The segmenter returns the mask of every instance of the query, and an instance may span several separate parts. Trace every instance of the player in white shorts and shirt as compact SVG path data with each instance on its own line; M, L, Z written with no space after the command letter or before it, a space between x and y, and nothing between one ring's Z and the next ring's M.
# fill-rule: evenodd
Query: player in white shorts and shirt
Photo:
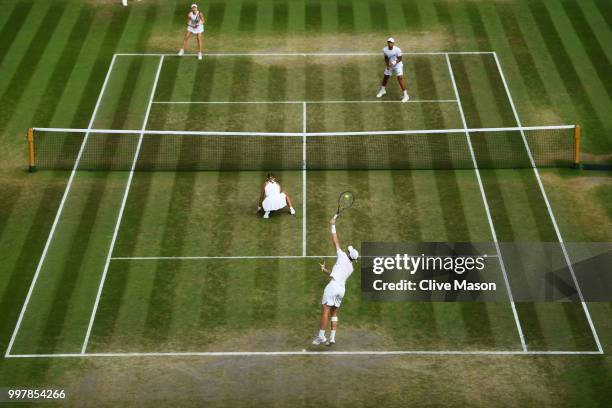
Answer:
M180 56L184 55L184 51L186 47L188 39L190 38L191 34L197 35L198 47L198 59L201 60L202 58L202 34L204 31L204 26L205 22L204 15L199 10L197 4L191 4L191 10L187 16L187 31L185 32L182 47L179 51L178 55Z
M283 192L280 184L271 173L269 173L262 187L259 198L257 212L264 211L263 218L268 219L271 211L276 211L288 206L291 215L295 215L295 209L293 208L291 199L286 191Z
M410 98L409 96L404 82L403 73L402 51L399 47L395 46L395 39L391 37L387 41L387 46L383 48L383 52L386 66L382 83L381 88L376 97L379 98L383 97L386 93L386 86L390 76L392 75L396 75L401 89L403 93L401 100L401 102L408 102Z
M335 338L338 325L338 318L337 313L345 293L345 282L350 277L353 272L353 262L358 259L359 254L357 250L351 246L348 247L346 252L341 249L336 231L336 215L330 220L332 241L337 253L337 260L330 272L324 263L320 265L323 272L329 275L330 281L325 287L322 299L322 307L320 319L319 332L312 342L313 345L319 345L324 343L331 346L335 343ZM331 319L331 330L329 339L326 338L325 333L327 325Z

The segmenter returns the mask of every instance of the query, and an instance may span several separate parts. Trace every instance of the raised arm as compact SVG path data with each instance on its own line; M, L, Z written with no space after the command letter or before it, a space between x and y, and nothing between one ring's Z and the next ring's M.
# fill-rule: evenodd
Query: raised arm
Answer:
M330 221L331 229L330 227L331 233L331 238L336 250L336 251L340 250L340 246L339 241L336 230L336 216L334 216Z

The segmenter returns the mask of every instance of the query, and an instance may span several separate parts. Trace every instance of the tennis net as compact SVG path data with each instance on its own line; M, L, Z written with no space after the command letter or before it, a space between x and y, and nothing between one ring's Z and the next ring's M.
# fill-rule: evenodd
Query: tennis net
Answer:
M128 130L33 128L28 131L29 166L31 170L40 169L117 170L158 171L242 170L355 169L369 170L382 169L456 169L493 168L562 167L571 167L579 163L580 127L572 125L511 128L423 130L376 132L281 133Z

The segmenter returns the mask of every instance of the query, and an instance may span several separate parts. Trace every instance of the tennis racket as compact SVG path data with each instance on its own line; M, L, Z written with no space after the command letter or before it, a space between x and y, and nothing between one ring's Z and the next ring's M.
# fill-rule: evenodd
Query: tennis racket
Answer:
M353 193L349 191L345 191L340 194L338 201L338 205L336 213L334 217L335 218L336 218L345 210L349 208L353 205L354 201L355 198Z

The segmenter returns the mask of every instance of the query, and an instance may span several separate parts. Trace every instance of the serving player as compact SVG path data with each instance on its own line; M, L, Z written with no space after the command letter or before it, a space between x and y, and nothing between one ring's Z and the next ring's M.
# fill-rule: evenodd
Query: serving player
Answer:
M198 47L198 59L201 60L202 58L202 34L204 31L204 27L205 21L203 13L198 9L198 5L194 3L191 6L191 11L187 15L187 30L184 35L182 47L179 51L178 55L180 56L184 55L184 51L186 47L188 40L192 34L197 35Z
M386 68L385 69L383 78L381 88L376 97L379 98L383 97L386 93L386 86L391 75L396 75L401 89L403 93L401 100L401 102L408 102L410 98L407 91L404 81L403 74L402 52L399 47L395 46L395 39L392 37L387 39L387 46L383 48L384 59Z
M262 187L259 198L257 212L264 211L263 218L268 219L271 211L276 211L288 206L291 215L295 215L295 209L293 208L291 199L287 192L282 190L281 185L271 173L269 173L266 178Z
M337 254L336 262L330 272L324 263L321 264L321 270L329 276L330 281L326 286L323 293L321 314L320 319L319 332L312 342L313 345L319 345L324 343L331 346L335 343L335 338L338 325L338 318L337 313L345 293L345 282L350 277L353 272L353 262L358 259L359 254L357 250L349 245L346 252L341 249L336 230L336 215L330 220L331 228L331 238ZM331 330L329 339L326 338L325 333L327 325L331 319Z

